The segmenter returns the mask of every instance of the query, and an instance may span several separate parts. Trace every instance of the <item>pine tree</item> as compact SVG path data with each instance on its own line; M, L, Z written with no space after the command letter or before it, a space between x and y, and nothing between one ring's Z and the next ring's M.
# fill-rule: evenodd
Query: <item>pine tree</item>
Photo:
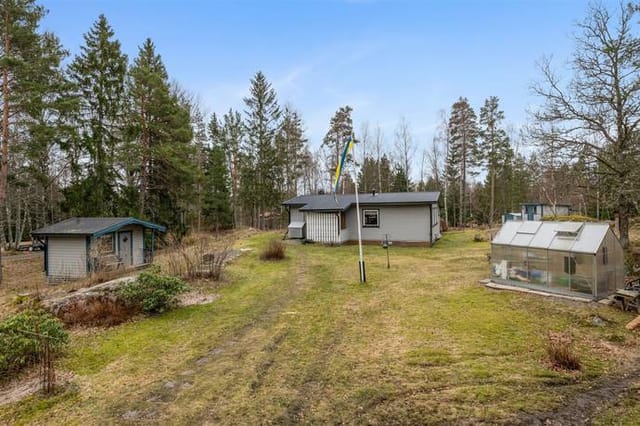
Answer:
M336 169L348 138L353 135L353 123L351 115L353 109L347 105L338 109L330 121L330 127L323 140L322 147L327 150L326 161L331 184L333 184Z
M402 164L397 163L394 168L391 189L392 192L408 192L412 190L412 186L410 181Z
M208 150L205 178L204 182L207 189L204 196L204 215L208 223L212 225L216 231L229 228L233 225L229 191L229 178L224 150L220 144L214 143L212 147Z
M76 180L76 184L69 193L74 213L81 215L113 215L117 213L117 189L116 185L119 180L119 172L116 168L115 160L123 141L124 121L126 109L125 77L127 70L127 56L121 52L120 42L114 39L114 32L104 15L100 15L90 30L84 37L85 45L81 47L81 52L70 65L69 70L71 78L78 87L81 101L81 108L77 123L81 133L81 149L88 155L87 174Z
M139 196L139 214L169 227L180 238L186 231L186 215L189 204L194 202L194 192L195 174L194 159L196 151L193 143L193 133L190 106L170 88L167 71L151 40L147 39L141 47L130 71L130 80L131 112L129 121L133 127L129 130L137 143L137 150L128 154L138 153L136 160L140 164L138 174Z
M503 167L506 151L509 147L509 140L505 130L501 127L501 123L504 119L504 112L499 109L499 98L492 96L486 100L484 105L480 111L480 118L479 122L481 127L479 133L481 141L479 147L483 161L487 166L489 185L489 196L490 204L488 218L489 226L492 226L495 218L495 195L496 179L499 168Z
M278 104L275 91L262 72L257 72L251 81L250 96L244 98L246 119L245 126L247 135L244 150L244 172L242 176L242 184L241 196L248 211L251 211L252 225L261 228L265 228L264 217L267 212L271 213L279 208L281 201L277 191L278 185L276 174L280 166L275 145L275 137L280 124L281 111Z
M281 183L279 191L282 199L291 198L297 194L298 179L302 176L304 166L302 162L306 146L307 140L304 135L302 120L297 112L290 107L286 107L283 112L282 122L275 140L281 175L280 180Z
M219 122L217 116L213 113L208 127L210 138L213 144L219 144L224 151L227 164L227 169L230 175L230 191L231 203L233 214L233 222L235 226L241 226L243 217L242 208L240 201L240 191L242 156L242 148L245 135L245 131L240 112L230 109L223 117L223 123Z
M206 190L204 182L205 178L207 158L207 135L205 121L202 113L199 108L194 107L191 115L192 119L194 156L193 160L194 166L194 203L191 207L192 213L195 217L196 226L197 232L200 232L202 227L202 218L204 198Z
M453 104L449 120L449 134L450 142L447 160L447 172L450 179L457 181L458 189L458 224L464 227L465 215L465 200L467 197L467 177L477 165L479 156L477 144L478 132L476 114L469 104L467 99L461 97Z
M38 26L46 11L32 0L5 0L0 5L0 68L2 117L0 139L0 204L3 208L0 217L7 215L0 223L0 250L7 240L15 242L21 238L30 213L35 213L33 207L36 195L41 213L37 221L45 221L47 199L51 202L54 191L51 175L52 162L47 150L62 136L57 131L56 120L68 110L64 92L69 89L60 70L60 64L66 54L54 34L38 32ZM9 175L13 175L12 181L23 188L19 192L10 196ZM18 207L15 234L11 232L13 206ZM2 282L2 267L0 258L0 282Z

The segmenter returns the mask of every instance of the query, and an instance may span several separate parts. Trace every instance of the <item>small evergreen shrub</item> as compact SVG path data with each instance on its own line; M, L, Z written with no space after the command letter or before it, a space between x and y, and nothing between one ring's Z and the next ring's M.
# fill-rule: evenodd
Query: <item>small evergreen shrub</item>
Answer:
M119 296L123 298L125 302L139 307L146 313L151 314L164 312L176 306L178 301L178 295L188 291L188 287L182 279L167 275L161 274L159 268L155 267L141 273L136 280L123 285L118 291Z
M35 333L51 337L49 341L50 349L55 352L60 351L68 342L68 336L61 322L41 309L28 309L0 321L0 377L7 377L18 372L25 367L38 361L41 347L40 339Z
M281 260L285 258L285 245L281 241L275 240L271 240L262 252L259 259L266 260Z

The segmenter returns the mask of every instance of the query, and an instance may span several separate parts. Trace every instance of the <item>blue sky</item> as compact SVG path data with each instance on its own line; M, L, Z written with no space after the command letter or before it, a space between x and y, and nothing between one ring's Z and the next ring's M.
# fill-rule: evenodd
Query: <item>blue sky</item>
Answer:
M466 96L477 111L488 96L499 96L508 121L517 127L526 121L526 109L537 101L528 89L537 76L535 64L543 55L553 55L556 65L561 68L570 56L575 22L583 19L587 9L586 1L557 0L497 1L377 1L373 0L329 1L251 1L47 0L41 3L50 11L41 26L58 34L65 47L75 55L83 41L82 36L101 12L106 15L131 60L146 37L152 37L172 77L197 95L206 112L222 113L230 107L243 109L242 98L248 92L249 80L257 70L262 70L275 87L281 104L289 103L302 114L311 144L319 146L334 110L347 103L353 107L356 132L364 121L382 126L388 147L392 146L394 128L402 115L408 120L419 151L430 142L438 121L438 110L449 108L459 96Z

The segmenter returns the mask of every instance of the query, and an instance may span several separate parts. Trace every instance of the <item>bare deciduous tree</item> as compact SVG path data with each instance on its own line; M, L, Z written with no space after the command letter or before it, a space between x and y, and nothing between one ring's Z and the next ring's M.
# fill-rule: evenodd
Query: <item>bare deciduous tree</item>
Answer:
M570 158L577 158L578 154L586 154L591 161L600 165L607 191L616 195L613 206L618 216L621 243L626 250L629 246L629 215L634 207L633 201L638 199L637 165L640 159L640 145L638 141L640 126L640 41L632 32L635 11L632 6L621 5L614 17L602 5L593 5L585 21L577 25L580 32L576 37L576 46L571 63L573 78L565 85L553 71L550 59L544 59L540 65L543 81L533 86L533 91L545 101L544 106L533 113L537 123L532 130L534 138L542 145L554 143L560 153Z

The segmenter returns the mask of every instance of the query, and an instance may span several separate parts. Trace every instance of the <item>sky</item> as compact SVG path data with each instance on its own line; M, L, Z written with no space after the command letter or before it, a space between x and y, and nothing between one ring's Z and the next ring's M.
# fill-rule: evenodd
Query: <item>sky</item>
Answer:
M260 69L277 91L280 104L294 107L302 116L311 146L317 148L328 128L330 118L341 105L352 106L356 138L364 122L382 127L388 149L392 147L395 127L402 116L408 121L418 153L430 144L439 122L439 110L448 110L460 96L467 97L477 112L487 97L498 96L507 122L517 128L527 121L527 111L539 102L530 91L530 85L540 77L535 64L544 56L552 56L558 70L566 69L574 44L575 24L586 17L588 2L573 0L452 0L448 1L304 0L247 1L165 0L46 0L40 2L50 11L42 23L42 29L55 32L73 57L83 43L83 36L102 12L107 18L131 61L136 55L139 47L148 36L153 40L172 78L195 95L205 112L222 114L230 108L243 110L242 98L248 94L250 78Z

